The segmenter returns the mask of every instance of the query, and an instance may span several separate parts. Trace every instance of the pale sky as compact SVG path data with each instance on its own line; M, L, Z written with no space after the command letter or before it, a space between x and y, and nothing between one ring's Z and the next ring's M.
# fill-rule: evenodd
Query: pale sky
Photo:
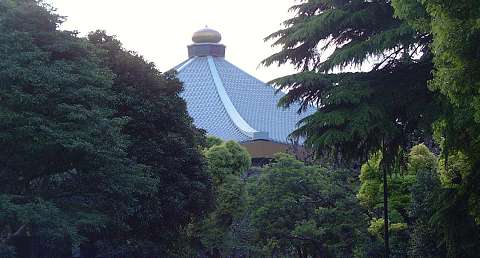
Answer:
M62 29L77 30L83 35L97 29L104 29L110 34L116 35L122 42L125 48L138 52L148 60L154 62L162 73L187 59L187 45L192 43L191 38L194 31L202 29L205 25L222 33L222 43L226 45L226 59L240 68L265 82L280 76L293 73L294 69L289 66L278 67L275 65L268 68L258 66L261 61L276 51L268 43L263 41L264 37L282 28L281 23L294 15L288 12L288 8L295 4L295 0L174 0L80 0L46 0L56 8L58 13L68 18Z

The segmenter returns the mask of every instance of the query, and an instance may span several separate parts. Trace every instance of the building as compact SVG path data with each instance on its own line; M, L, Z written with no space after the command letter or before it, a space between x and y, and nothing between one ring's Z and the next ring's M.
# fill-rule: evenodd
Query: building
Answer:
M284 96L283 92L278 92L270 85L264 83L238 68L225 59L225 45L221 44L221 34L213 29L205 28L194 33L192 39L194 43L188 46L188 59L175 67L178 73L178 78L183 82L184 90L182 97L186 100L188 112L193 119L196 126L205 130L209 134L225 140L233 140L239 142L249 151L253 158L271 158L274 153L298 150L298 145L294 145L288 136L296 127L298 120L314 112L314 107L299 115L297 111L300 105L292 105L288 110L277 106L279 99Z

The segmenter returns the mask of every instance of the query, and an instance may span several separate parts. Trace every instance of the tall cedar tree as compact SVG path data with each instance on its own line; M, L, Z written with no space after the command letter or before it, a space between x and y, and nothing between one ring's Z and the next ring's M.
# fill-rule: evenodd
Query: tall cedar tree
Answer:
M178 96L183 87L173 74L163 74L158 71L153 63L146 62L142 57L135 53L124 49L119 41L102 31L95 31L88 36L89 41L100 49L99 55L104 64L114 73L113 90L118 97L115 117L128 117L128 122L121 131L128 136L131 143L127 150L127 157L146 166L149 178L157 183L153 191L135 196L138 201L132 208L136 211L126 218L129 230L108 233L107 239L115 238L117 233L121 234L120 238L115 240L126 245L124 255L132 257L159 255L163 257L170 255L178 255L185 243L180 243L183 229L193 218L202 216L211 203L211 189L209 177L204 168L203 160L198 147L199 143L204 141L203 132L195 128L186 110L186 103ZM118 253L117 242L114 243L112 251Z
M365 161L369 155L378 151L382 151L381 165L384 179L385 257L389 257L388 235L387 174L395 165L404 163L402 154L411 141L425 136L437 114L439 106L432 93L427 89L426 84L431 78L430 72L432 68L431 55L428 47L431 37L428 33L418 33L409 25L394 17L394 11L389 0L368 1L360 0L347 1L313 0L304 0L290 9L295 12L295 17L284 22L285 28L268 36L265 40L274 40L273 46L281 46L281 51L269 57L262 62L266 65L291 63L300 69L299 73L273 80L280 90L287 90L288 94L281 100L280 105L287 106L299 100L304 108L312 103L318 107L317 112L301 121L299 127L291 136L306 138L306 144L319 152L339 156L344 160ZM350 72L330 73L335 69L342 70L363 64L371 60L376 63L369 72ZM333 49L333 54L324 55Z

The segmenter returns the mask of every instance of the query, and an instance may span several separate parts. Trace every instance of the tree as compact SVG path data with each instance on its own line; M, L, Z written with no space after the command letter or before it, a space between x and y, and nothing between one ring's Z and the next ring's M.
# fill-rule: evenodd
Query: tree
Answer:
M64 257L71 255L72 247L80 247L83 256L94 257L100 253L107 257L123 257L180 256L189 244L185 242L187 226L192 220L202 218L211 204L211 185L199 146L205 140L202 132L194 127L187 114L185 102L180 98L181 84L172 74L163 74L137 54L124 50L120 42L100 31L91 34L88 39L78 37L76 33L57 29L63 20L49 5L37 0L9 0L0 2L0 118L0 177L0 255L11 257Z
M458 152L466 155L466 158L472 163L471 169L467 171L461 181L461 187L451 193L447 193L450 201L442 205L440 209L445 213L440 222L448 232L447 241L454 243L449 245L449 256L475 257L480 251L480 229L478 221L480 220L480 172L480 111L479 107L480 67L479 59L480 47L478 43L480 39L480 27L478 23L480 16L480 2L471 0L452 2L444 1L421 1L431 18L431 28L434 40L432 46L435 66L434 77L430 85L431 88L442 93L454 107L444 116L445 126L442 130L445 140L444 151L453 153ZM464 217L462 227L452 222L455 217Z
M411 200L410 188L415 182L415 173L405 173L401 174L400 171L394 171L387 179L388 185L389 219L391 254L392 257L407 257L408 250L409 226L411 219L409 215L409 211ZM362 165L360 177L361 185L357 196L360 202L368 210L371 220L368 232L382 241L384 237L384 220L382 217L384 184L382 178L382 173L379 166L381 158L381 154L376 154L368 161Z
M194 127L191 119L187 114L185 102L178 96L183 87L173 74L163 74L158 71L153 63L146 62L143 57L133 52L125 50L118 40L102 31L89 33L88 40L96 47L104 65L113 72L114 76L112 89L118 98L114 117L127 117L128 121L122 129L122 133L128 136L130 143L127 149L128 158L145 166L148 172L148 181L156 182L154 190L135 196L137 203L130 208L136 211L126 217L127 231L122 225L119 232L111 228L99 240L112 241L112 251L121 256L127 255L132 257L158 255L162 256L177 255L186 245L181 242L186 227L193 219L202 217L210 207L212 198L210 179L205 170L205 165L198 145L204 141L203 133ZM125 245L125 254L118 253L119 245Z
M438 258L446 256L445 244L441 242L441 234L438 229L431 223L431 219L435 211L435 203L438 197L440 191L440 182L435 170L419 170L416 175L416 183L411 187L412 199L410 212L413 222L410 241L410 248L409 255L412 257Z
M383 192L385 256L389 257L388 208L387 175L404 162L403 154L411 142L428 137L431 124L438 115L440 106L434 94L426 88L427 81L431 79L432 59L428 44L432 38L430 34L416 31L412 26L394 16L394 10L389 1L310 1L306 0L290 8L296 12L296 16L284 22L285 28L270 35L266 40L275 40L273 44L281 46L281 51L262 61L264 65L291 63L301 70L299 73L274 80L280 90L289 90L279 104L285 106L297 101L301 102L303 108L313 103L318 107L318 111L302 120L299 128L293 133L293 137L305 137L307 145L314 148L320 153L326 153L347 160L364 161L371 155L380 151L382 155L380 166L383 176ZM335 69L340 70L357 66L369 61L375 63L369 72L351 72L329 73ZM333 53L325 57L325 53L333 48Z
M479 254L480 238L478 222L480 215L479 195L480 175L478 171L480 167L480 139L478 90L480 81L479 47L480 29L478 22L480 15L480 3L474 0L453 1L394 0L396 14L410 24L416 27L420 31L430 33L433 40L431 45L434 65L433 79L428 86L433 90L440 93L448 107L442 113L442 118L434 125L442 145L444 160L444 176L453 171L453 181L448 184L458 185L441 192L443 202L438 202L437 211L434 217L438 227L443 229L449 257L473 257ZM454 167L450 167L447 161L451 156Z
M17 257L58 257L71 250L71 245L79 245L86 237L86 232L98 232L111 223L118 223L129 210L134 194L148 191L155 183L145 179L146 170L139 164L127 158L128 139L121 132L127 119L114 116L116 96L112 90L112 74L102 66L91 45L74 33L57 29L63 18L53 13L51 8L39 1L28 0L0 1L0 116L2 120L0 127L0 226L0 246L16 246Z
M208 142L212 144L210 147L205 149L204 154L207 161L208 167L207 171L213 181L214 203L214 208L207 214L206 218L194 225L194 233L193 238L196 238L200 245L199 249L205 252L208 257L217 258L230 256L235 254L235 250L237 243L235 237L236 230L240 221L244 215L246 208L245 183L242 178L247 169L251 167L251 158L247 151L239 144L232 141L222 142L215 138L210 138Z
M442 257L441 254L445 252L440 232L430 222L435 212L435 205L438 200L438 195L441 191L437 173L437 157L423 144L417 144L410 149L405 170L393 173L388 179L390 209L389 213L392 238L392 257ZM381 238L384 220L380 218L380 207L383 186L379 169L380 153L371 157L369 161L362 166L360 177L361 186L357 196L361 204L367 208L372 219L369 229L370 233Z
M363 246L366 242L371 242L366 237L366 230L367 218L354 198L355 186L349 185L354 179L351 174L346 171L334 171L316 166L307 166L303 163L286 154L277 154L272 164L265 167L258 178L250 178L248 192L253 226L255 227L256 242L265 257L378 257L368 253L368 249Z

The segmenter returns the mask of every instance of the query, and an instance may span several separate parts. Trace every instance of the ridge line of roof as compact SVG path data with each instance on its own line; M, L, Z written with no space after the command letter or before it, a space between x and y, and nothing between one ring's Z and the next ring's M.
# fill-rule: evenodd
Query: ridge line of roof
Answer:
M177 72L179 72L185 68L187 66L193 61L197 58L195 57L191 57L193 58L190 58L182 64L177 69L176 68Z
M235 107L227 94L220 76L217 70L212 56L207 56L207 60L210 70L211 75L214 81L215 87L222 103L229 117L236 127L244 134L249 137L253 139L268 138L268 133L256 130L246 122Z

